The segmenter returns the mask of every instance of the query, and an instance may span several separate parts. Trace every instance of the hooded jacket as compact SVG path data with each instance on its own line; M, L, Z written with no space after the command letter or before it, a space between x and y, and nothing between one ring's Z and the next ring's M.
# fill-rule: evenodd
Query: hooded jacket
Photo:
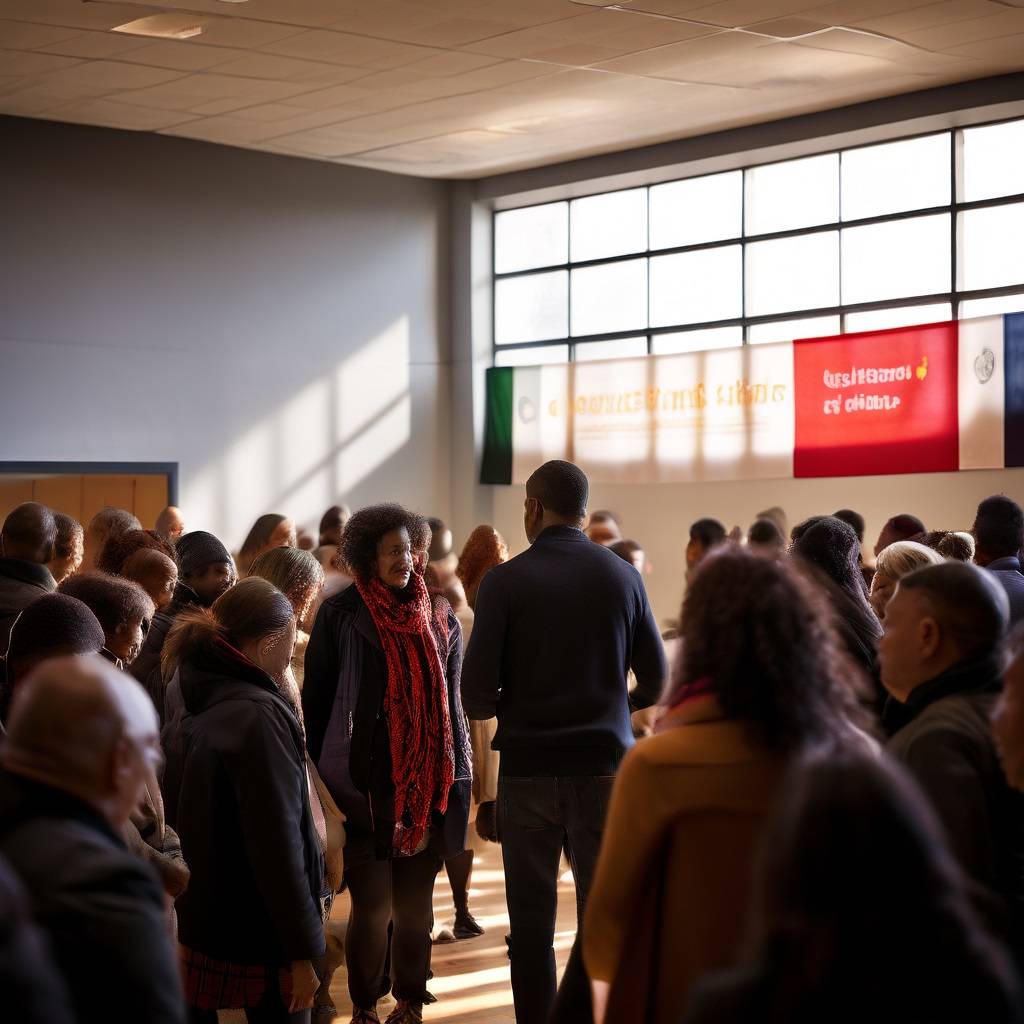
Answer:
M191 873L189 888L177 901L180 941L190 949L229 963L281 965L322 955L325 948L319 901L324 889L322 857L308 800L303 737L299 723L268 675L227 645L218 643L210 654L184 658L179 671L185 712L180 723L180 742L169 750L165 785L168 819L175 822Z
M356 586L351 587L322 603L306 648L303 705L309 751L322 779L346 817L346 864L390 857L395 820L389 737L383 706L387 682L387 663L374 621ZM455 775L442 825L446 857L465 850L471 790L472 756L460 692L462 637L458 620L448 606L448 650L439 651L445 672L453 739Z

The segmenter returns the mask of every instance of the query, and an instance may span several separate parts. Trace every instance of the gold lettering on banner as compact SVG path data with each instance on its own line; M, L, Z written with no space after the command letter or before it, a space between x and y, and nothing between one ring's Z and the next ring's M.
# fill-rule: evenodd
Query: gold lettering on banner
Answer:
M708 387L702 380L692 388L666 390L659 387L630 391L576 395L572 403L572 410L576 416L585 417L623 416L641 413L676 412L705 409L708 405ZM730 383L715 386L713 394L715 406L743 408L783 403L787 400L787 385L783 383L751 382L746 379L737 379ZM547 410L550 417L562 416L564 411L560 400L554 399L548 403Z

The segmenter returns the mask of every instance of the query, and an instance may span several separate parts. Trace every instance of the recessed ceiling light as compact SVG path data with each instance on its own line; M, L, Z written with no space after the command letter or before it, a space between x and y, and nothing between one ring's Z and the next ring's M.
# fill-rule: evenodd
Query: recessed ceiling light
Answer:
M127 34L157 38L183 40L200 35L203 30L201 24L189 16L163 14L144 17L113 27L110 31Z
M219 0L219 2L236 4L248 2L248 0Z

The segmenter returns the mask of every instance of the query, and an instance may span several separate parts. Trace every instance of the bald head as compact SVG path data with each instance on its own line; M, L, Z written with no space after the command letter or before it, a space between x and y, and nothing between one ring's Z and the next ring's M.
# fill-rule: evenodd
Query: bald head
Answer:
M153 600L157 610L161 611L170 604L178 578L178 571L175 562L164 553L154 549L140 549L129 556L122 567L121 575L139 584Z
M138 802L149 770L159 759L158 721L152 703L140 684L96 654L51 659L40 665L21 683L15 695L8 721L6 743L0 751L0 763L9 771L71 794L97 808L117 830L124 826Z
M46 564L53 558L57 532L56 522L53 511L38 502L26 502L16 507L7 517L0 532L0 544L5 557L42 564Z
M167 506L160 512L155 525L155 532L162 537L174 543L185 531L184 519L179 508L175 506Z

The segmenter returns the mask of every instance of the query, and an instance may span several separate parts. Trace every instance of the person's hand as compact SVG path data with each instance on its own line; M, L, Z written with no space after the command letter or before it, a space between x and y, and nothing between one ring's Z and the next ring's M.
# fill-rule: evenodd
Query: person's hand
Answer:
M649 707L632 713L631 718L631 724L634 737L639 738L650 736L654 734L656 723L662 712L661 706L653 705Z
M486 841L497 842L496 812L496 804L494 800L481 803L478 807L475 826L478 836Z
M312 1007L320 982L310 961L306 960L298 960L291 963L292 992L288 1012L293 1014Z

